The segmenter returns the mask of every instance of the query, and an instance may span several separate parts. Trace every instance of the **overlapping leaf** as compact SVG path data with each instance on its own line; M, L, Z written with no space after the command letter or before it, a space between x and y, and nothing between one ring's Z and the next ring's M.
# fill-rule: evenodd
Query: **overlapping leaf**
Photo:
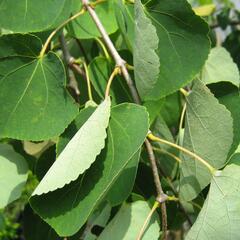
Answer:
M26 182L27 180L27 173L28 169L27 164L25 160L20 154L16 153L12 147L12 146L5 144L0 144L0 187L1 191L0 198L0 209L4 208L6 205L19 198Z
M205 83L207 84L219 82L230 82L234 85L238 87L239 87L240 81L239 71L236 64L233 61L230 55L225 48L221 47L216 47L211 50L211 51L202 72L201 73L201 80Z
M227 159L229 150L230 150L233 139L233 121L230 112L222 105L218 101L210 92L207 87L203 85L200 81L196 81L191 94L187 98L187 107L185 125L185 131L183 143L183 146L201 157L217 169L222 168ZM182 155L181 171L180 188L180 196L186 200L193 200L201 191L205 187L210 183L211 178L211 174L203 164L196 160L186 155Z
M143 98L146 100L152 100L161 98L172 93L188 83L199 73L207 58L209 50L208 29L207 25L200 17L196 16L189 5L186 0L174 1L163 0L161 1L148 2L151 6L147 7L148 5L144 7L146 15L152 22L156 29L159 41L156 52L160 59L161 64L160 67L160 71L157 82L150 92ZM149 52L146 51L145 53L141 55L142 61L149 59ZM138 68L134 70L137 72L142 71ZM139 41L136 37L134 41Z
M0 103L1 107L0 124L0 137L6 137L25 140L40 140L49 139L62 133L66 127L73 119L76 115L78 111L78 107L65 89L65 85L66 77L63 65L57 55L51 52L42 58L38 58L38 54L41 48L41 43L39 39L31 35L23 35L18 34L14 35L5 35L0 38L0 69L1 73L0 78Z
M100 235L98 239L101 240L115 239L116 240L124 240L137 239L139 233L143 225L146 218L151 210L147 203L143 201L137 201L130 204L124 204L113 219L111 221ZM155 212L151 218L151 219L142 238L144 240L155 240L159 239L160 226L159 226L157 214Z
M236 162L229 165L225 167L225 169L216 176L213 177L208 195L203 207L196 221L190 230L185 240L216 240L214 239L224 240L228 239L235 240L239 240L240 213L240 200L240 189L239 185L240 177L239 154L236 155L238 156L234 156Z
M149 18L145 15L143 7L140 0L136 0L135 5L135 32L134 51L134 55L135 79L137 88L140 95L143 99L152 90L156 83L158 78L160 65L159 57L156 53L158 46L159 42L157 32L156 34L156 29Z
M148 116L145 108L132 104L122 104L115 107L111 110L111 117L108 132L108 136L106 146L90 169L88 170L74 182L73 182L61 189L38 196L36 195L31 198L30 202L35 211L48 223L55 229L60 236L64 236L71 235L77 232L81 226L85 223L90 215L101 202L113 184L120 175L144 141L148 130Z
M83 125L70 141L61 153L58 158L46 174L32 195L40 195L61 188L72 181L76 180L85 170L89 168L105 145L106 129L108 125L110 114L110 98L107 98L95 111ZM56 180L56 176L61 176L57 182Z
M0 24L1 28L9 29L15 32L20 32L24 33L33 32L37 32L55 27L69 17L72 9L72 0L18 0L5 0L0 2Z

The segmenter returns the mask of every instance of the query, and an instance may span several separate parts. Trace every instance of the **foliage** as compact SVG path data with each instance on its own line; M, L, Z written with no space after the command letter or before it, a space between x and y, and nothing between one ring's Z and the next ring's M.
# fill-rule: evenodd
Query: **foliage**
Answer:
M239 74L240 11L233 1L195 0L191 1L183 0L174 1L162 0L41 0L6 0L0 2L0 199L0 240L36 240L40 239L55 240L61 239L76 240L142 239L239 240L240 213L239 208L240 145Z

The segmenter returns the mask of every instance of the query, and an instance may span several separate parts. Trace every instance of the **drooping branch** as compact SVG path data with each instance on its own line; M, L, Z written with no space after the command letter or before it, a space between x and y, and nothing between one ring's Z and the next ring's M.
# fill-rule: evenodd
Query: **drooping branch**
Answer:
M99 31L100 32L104 42L108 49L116 64L116 67L120 68L121 74L124 78L130 90L132 96L135 103L141 104L141 100L138 94L137 90L131 77L128 71L126 62L120 55L116 49L100 20L94 9L89 1L90 0L82 0L82 4L89 13ZM165 202L166 202L168 197L163 191L161 184L157 166L155 157L151 143L146 139L145 144L148 153L151 166L152 170L157 193L157 197L156 199L160 204L161 202L162 222L163 230L162 239L166 240L167 234L167 217L166 206Z

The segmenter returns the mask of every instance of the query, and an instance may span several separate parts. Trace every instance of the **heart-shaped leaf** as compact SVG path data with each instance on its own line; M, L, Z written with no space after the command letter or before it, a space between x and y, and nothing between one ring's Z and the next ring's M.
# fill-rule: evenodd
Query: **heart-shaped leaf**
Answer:
M0 38L0 68L1 72L0 79L0 103L1 107L0 124L0 137L5 138L11 138L25 140L33 140L38 141L52 138L62 133L67 126L74 118L78 112L78 107L65 89L66 77L64 67L60 59L55 53L51 52L42 58L38 58L38 54L41 48L41 43L39 39L31 35L25 35L17 34L15 35L5 35Z

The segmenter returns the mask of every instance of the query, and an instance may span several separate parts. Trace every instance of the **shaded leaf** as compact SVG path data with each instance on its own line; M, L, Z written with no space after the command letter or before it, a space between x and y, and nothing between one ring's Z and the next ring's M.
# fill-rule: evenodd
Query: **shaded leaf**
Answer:
M52 166L46 174L32 195L40 195L61 188L72 181L76 180L85 170L89 168L94 161L95 161L96 157L104 147L105 143L106 133L106 129L108 125L110 114L110 97L101 103L95 111L83 125L66 146ZM56 182L56 176L62 176L58 180Z
M116 0L115 9L114 7L115 11L116 19L118 26L126 44L127 45L129 50L131 51L133 50L134 36L134 5L132 4L127 4L129 3L122 1L124 0Z
M240 200L240 190L239 186L240 176L240 168L239 164L233 163L225 167L225 169L212 179L210 188L209 193L202 209L196 221L190 230L185 240L216 240L214 239L224 240L228 239L235 240L239 240L240 212ZM239 153L237 159L238 163L240 159Z
M102 99L104 99L105 95L105 90L110 76L113 71L115 66L109 62L109 60L104 57L97 57L88 65L90 79L96 91L101 98ZM112 98L112 102L113 104L125 102L132 100L125 82L121 77L116 76L113 81L112 86L111 84L110 94Z
M134 104L121 104L111 109L111 117L108 132L108 136L106 146L92 166L87 171L74 182L73 182L61 189L39 196L35 195L30 200L32 206L37 213L48 223L53 227L60 236L74 235L84 224L91 214L102 201L111 187L120 175L144 141L148 130L148 116L144 107L138 106Z
M50 226L43 221L39 216L35 214L29 205L27 205L24 210L23 215L23 227L24 239L27 240L43 240L41 239L48 240L59 240L61 239Z
M131 193L133 188L137 172L140 154L140 149L132 158L127 165L121 174L111 188L106 198L109 203L113 206L119 205L127 199Z
M121 208L116 215L107 226L101 234L98 239L101 240L115 239L116 240L124 240L137 239L139 233L144 222L148 215L151 210L147 203L143 201L137 201L130 204L125 203ZM160 227L158 221L158 217L156 213L152 216L148 225L142 238L144 240L158 240L160 233Z
M239 87L240 81L239 71L237 66L233 61L230 55L225 48L221 47L216 47L211 50L211 51L204 67L201 74L201 80L206 84L214 83L219 82L230 82L234 85L238 87Z
M226 106L226 107L231 113L231 115L233 119L233 131L234 135L233 142L229 155L233 154L240 142L240 107L239 109L240 103L240 96L238 91L236 91L234 92L226 95L219 98L220 103Z
M233 123L230 112L224 106L220 104L215 97L211 94L210 90L199 81L196 81L191 94L187 98L187 106L185 122L185 131L183 143L183 146L201 157L210 164L217 169L223 167L226 162L233 139ZM185 200L191 200L197 196L201 191L205 187L210 183L211 178L211 174L207 168L200 162L186 155L182 154L182 164L180 164L181 169L180 190L180 196Z
M15 32L21 32L25 33L30 32L40 32L40 31L56 27L58 25L69 17L72 9L72 0L36 0L7 0L1 1L0 10L0 23L1 27L7 29L11 30Z
M179 152L174 149L166 145L158 143L154 143L154 147L155 155L157 159L159 166L159 167L164 173L166 175L172 178L174 177L178 166L177 161L172 157L165 153L167 152L176 155L178 158ZM154 135L167 140L171 142L175 142L172 134L166 123L162 117L158 116L154 122L151 128L152 131Z
M0 144L0 180L0 187L1 191L0 198L0 209L4 208L7 205L15 200L19 198L27 180L27 173L28 169L27 164L24 158L19 154L15 152L12 146L5 144Z
M38 38L31 35L23 35L17 34L15 35L5 35L0 38L0 69L1 73L0 78L0 105L2 105L0 119L0 137L5 138L11 138L25 140L33 140L38 141L52 138L63 132L67 125L71 122L78 112L78 107L65 89L66 77L64 68L62 62L55 53L51 52L42 58L38 58L38 54L41 48L41 43Z

